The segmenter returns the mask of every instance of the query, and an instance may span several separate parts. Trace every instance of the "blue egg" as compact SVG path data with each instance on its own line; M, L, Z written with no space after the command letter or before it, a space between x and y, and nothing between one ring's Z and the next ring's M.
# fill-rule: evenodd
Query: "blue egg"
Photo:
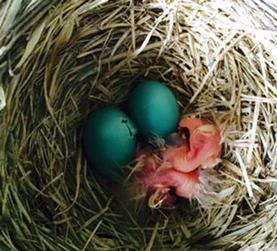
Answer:
M147 139L152 139L158 137L162 138L166 138L169 134L177 130L178 122L180 118L180 113L178 104L174 94L164 83L157 81L150 80L141 82L134 90L131 94L129 98L129 109L130 115L136 125L138 129L140 134Z
M120 174L124 166L128 165L135 155L137 140L137 130L135 125L129 117L121 110L114 108L104 108L93 113L88 120L84 131L83 140L85 151L89 161L95 170L106 177L110 177L112 178Z

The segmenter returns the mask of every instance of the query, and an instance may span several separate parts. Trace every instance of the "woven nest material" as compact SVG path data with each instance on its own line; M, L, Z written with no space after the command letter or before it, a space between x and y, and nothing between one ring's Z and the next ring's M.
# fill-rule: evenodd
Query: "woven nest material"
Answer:
M277 146L276 142L277 114L277 20L277 7L273 1L231 1L170 0L128 1L87 0L49 1L43 0L29 1L0 1L0 73L2 85L0 89L1 106L0 119L0 211L0 250L51 250L55 251L78 250L277 250L277 223ZM223 137L223 148L222 161L217 168L217 177L220 182L220 202L205 207L196 205L192 208L179 208L175 210L150 210L144 207L134 210L123 196L117 196L101 183L87 164L81 148L81 129L89 113L100 107L123 104L131 88L140 79L156 79L166 82L176 94L184 115L210 118L220 126Z

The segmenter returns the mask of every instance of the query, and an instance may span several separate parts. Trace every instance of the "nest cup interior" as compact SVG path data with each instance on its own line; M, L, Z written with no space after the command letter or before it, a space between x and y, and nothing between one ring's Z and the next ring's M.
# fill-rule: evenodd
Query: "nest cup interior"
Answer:
M263 248L275 238L272 223L276 218L276 199L272 185L268 178L276 175L274 168L276 164L276 105L276 87L272 83L277 80L276 62L269 52L251 35L217 26L212 7L192 2L172 3L136 3L121 1L110 1L100 5L93 1L67 1L56 5L35 23L30 26L4 56L8 63L3 74L7 105L0 115L1 193L1 245L8 250L120 250L168 250L203 249L207 250L239 248L260 241ZM81 142L82 129L89 114L100 107L111 106L122 106L136 83L143 79L153 79L165 82L175 92L183 115L211 118L222 130L223 149L222 160L216 170L216 181L220 189L220 201L207 207L196 205L189 210L185 208L166 212L158 210L154 213L143 208L134 211L121 190L119 197L111 193L97 178L86 161ZM216 15L229 20L229 14L223 10Z

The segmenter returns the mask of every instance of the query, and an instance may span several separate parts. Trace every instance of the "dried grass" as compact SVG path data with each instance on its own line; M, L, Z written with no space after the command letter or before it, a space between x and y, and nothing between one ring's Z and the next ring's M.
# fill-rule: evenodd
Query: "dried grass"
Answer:
M277 114L277 58L276 43L277 7L274 1L246 0L211 1L189 0L118 1L96 0L63 1L16 0L0 2L0 76L6 99L1 91L2 106L7 105L0 113L0 183L1 227L0 242L1 250L177 250L276 250L277 198L277 146L276 142ZM212 118L221 128L223 134L224 152L221 163L218 168L218 178L221 188L221 202L207 207L182 208L174 211L150 211L143 207L135 210L124 194L114 195L95 178L82 153L80 142L81 128L88 114L93 110L106 105L121 105L135 82L143 78L157 79L167 82L176 93L184 114Z

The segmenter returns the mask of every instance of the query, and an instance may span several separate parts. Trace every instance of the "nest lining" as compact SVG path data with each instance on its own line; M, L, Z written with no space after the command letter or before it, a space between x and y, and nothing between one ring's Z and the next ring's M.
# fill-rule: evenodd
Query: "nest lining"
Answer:
M253 20L247 5L231 1L228 8L219 8L214 1L71 1L59 3L43 1L35 3L24 2L18 10L25 19L32 17L24 26L16 19L10 37L2 38L1 75L6 98L6 107L0 113L1 205L1 245L8 250L185 250L235 250L246 248L257 250L268 250L274 248L276 237L277 210L276 183L277 67L276 56L268 45L272 45L275 38L274 32L266 39L261 39L254 30L246 30L245 25L240 29L234 29L234 23L244 20L237 10L245 8L250 24ZM209 117L220 126L224 141L222 160L216 171L222 189L220 202L213 205L180 209L173 211L150 211L145 208L134 209L122 192L112 194L98 179L86 162L81 147L81 129L89 113L100 107L114 105L122 106L134 84L141 79L156 79L166 82L176 94L183 113L187 116ZM14 8L8 8L8 14L13 12ZM2 22L2 35L5 30ZM261 26L257 30L266 28Z

